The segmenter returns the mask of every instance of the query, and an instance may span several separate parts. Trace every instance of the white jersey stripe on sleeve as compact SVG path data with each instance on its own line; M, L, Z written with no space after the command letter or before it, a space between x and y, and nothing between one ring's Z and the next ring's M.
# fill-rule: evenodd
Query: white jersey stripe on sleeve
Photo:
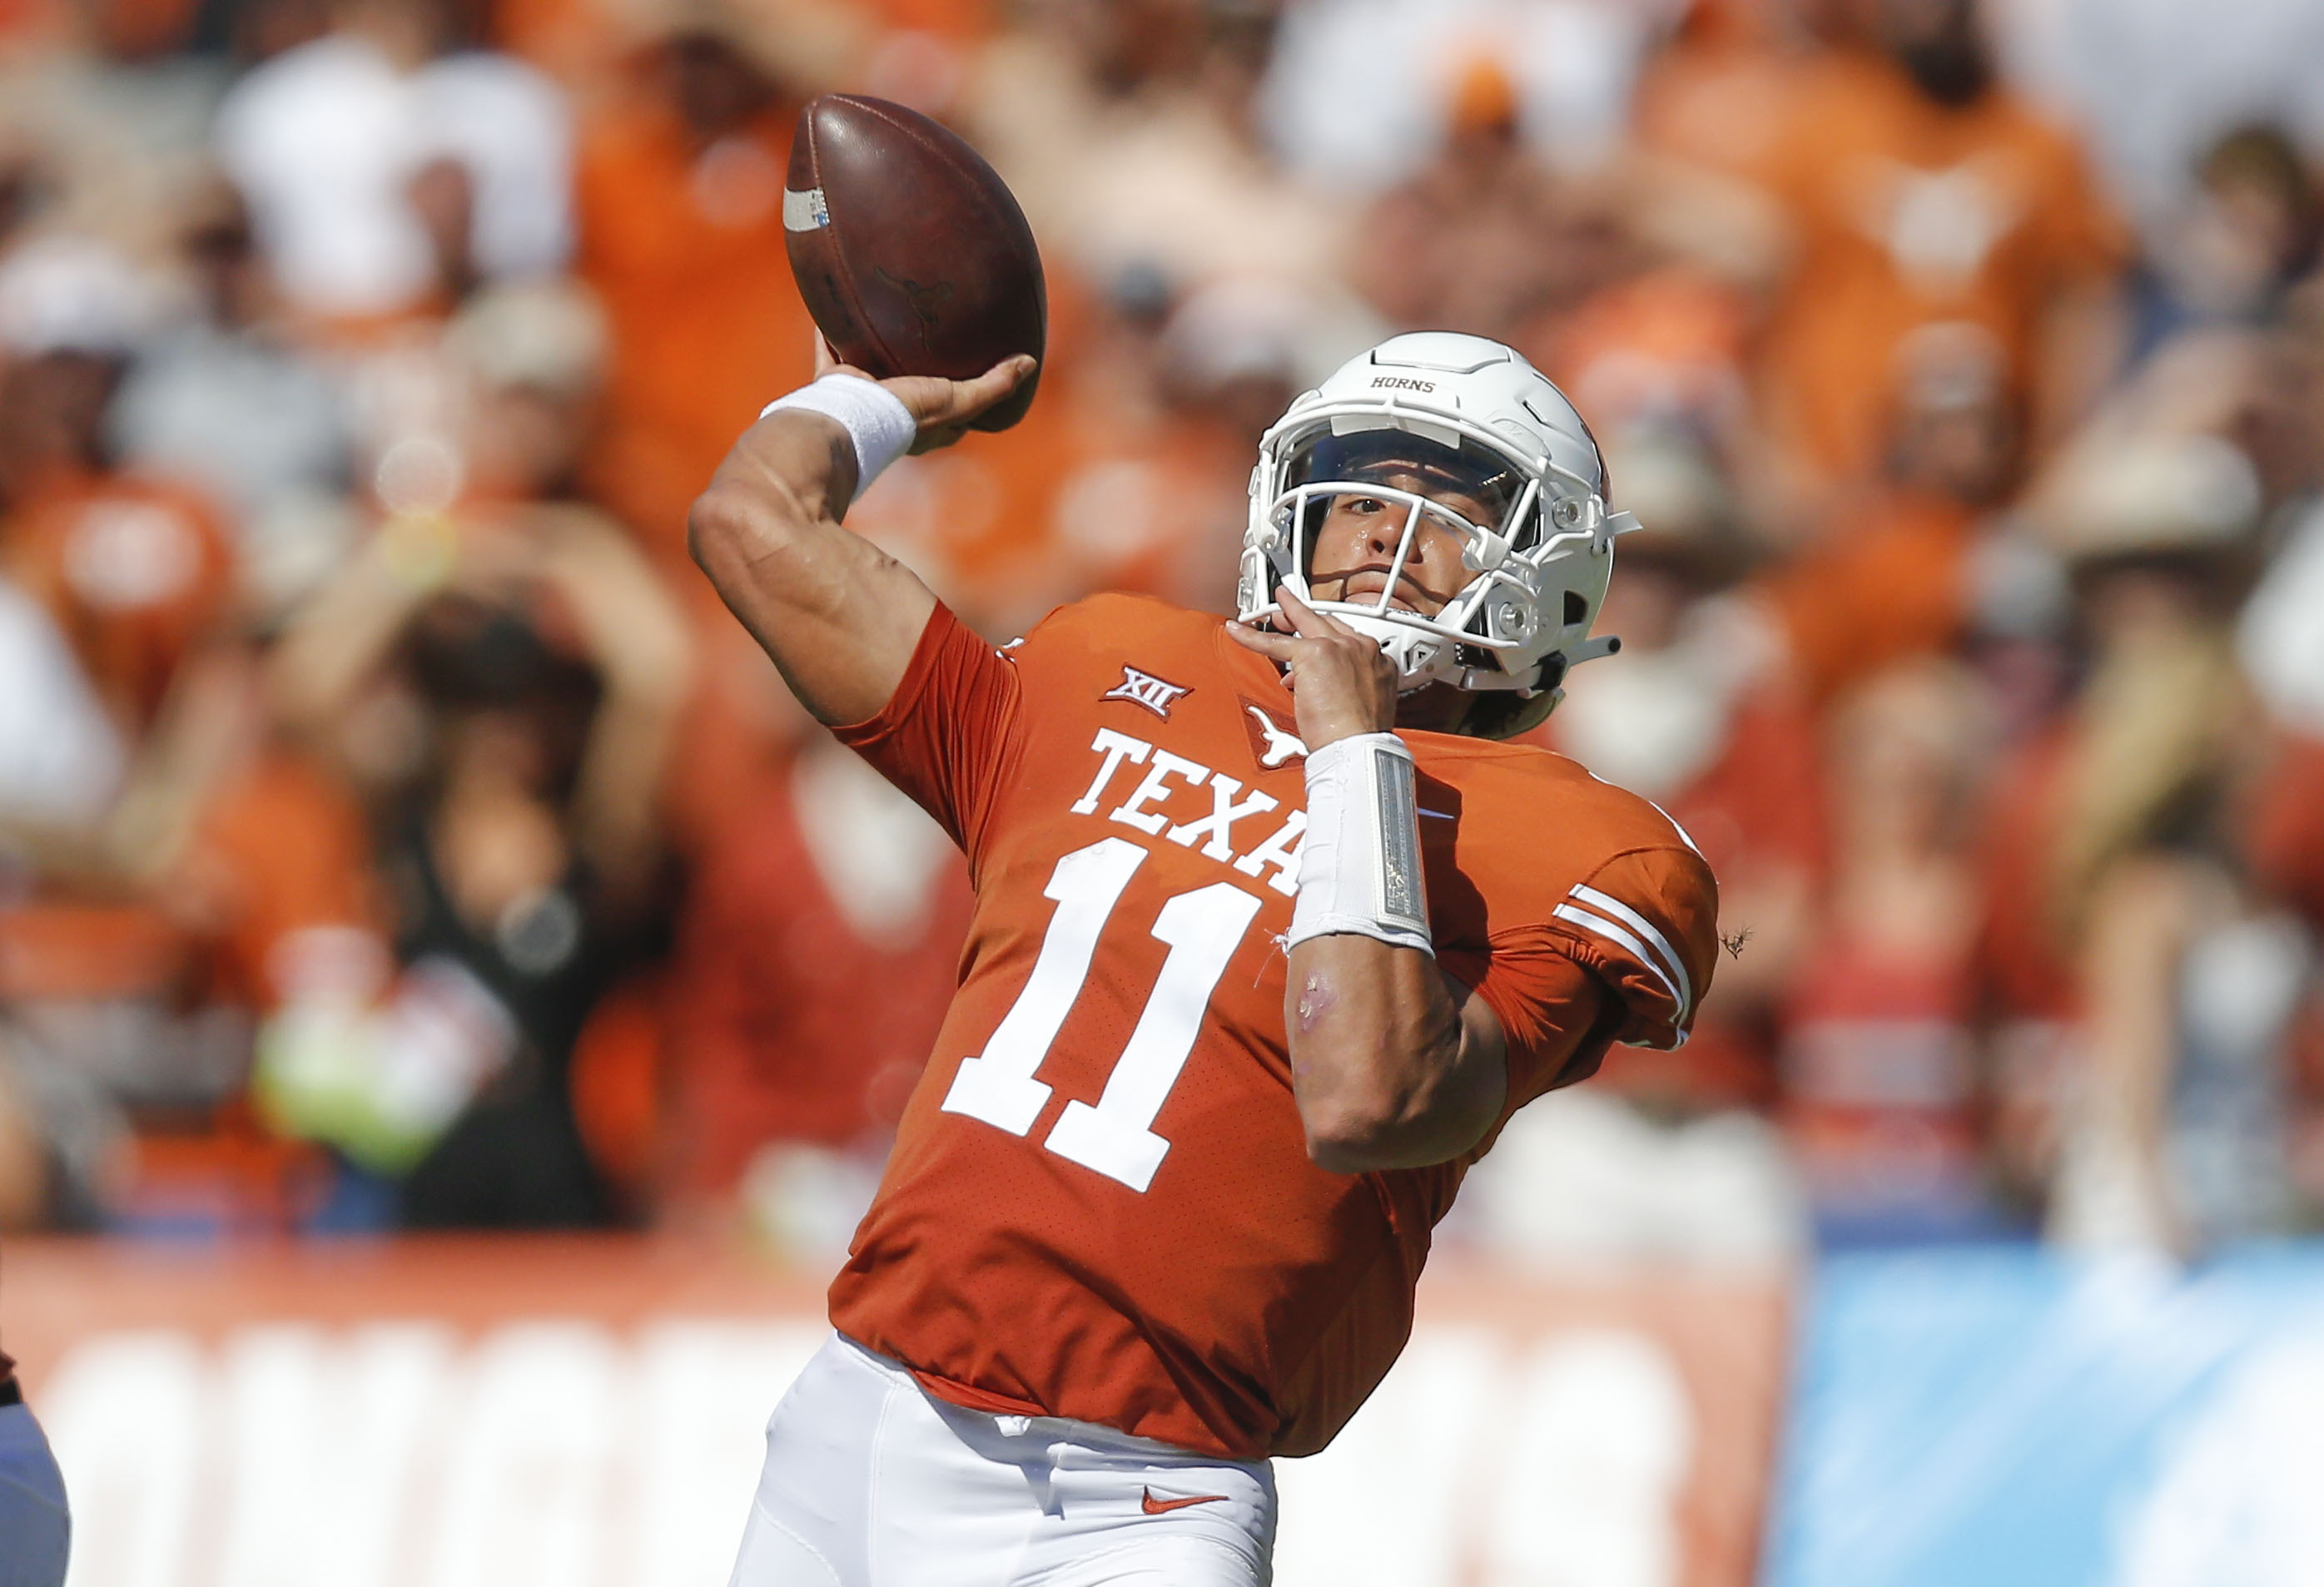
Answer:
M1642 943L1623 927L1573 906L1561 904L1552 913L1624 948L1662 984L1678 1011L1672 1021L1674 1026L1684 1019L1686 1004L1678 988Z
M1700 848L1683 826L1665 809L1657 803L1648 800L1652 807L1668 822L1681 840L1699 858L1704 858Z
M1582 903L1634 928L1658 952L1661 965L1679 987L1679 1022L1683 1024L1692 1005L1692 986L1683 962L1659 931L1645 918L1612 896L1583 884L1571 889L1571 896Z

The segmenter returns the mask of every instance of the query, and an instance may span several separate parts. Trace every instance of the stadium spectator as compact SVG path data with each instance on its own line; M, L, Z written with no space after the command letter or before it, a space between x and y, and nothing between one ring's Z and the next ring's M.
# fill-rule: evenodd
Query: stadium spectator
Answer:
M2324 235L2324 210L2301 152L2282 130L2253 125L2221 138L2199 162L2194 188L2163 226L2132 279L2133 330L2129 352L2134 360L2190 328L2264 324L2281 311L2284 293L2316 260L2318 243Z
M2028 744L1999 780L1987 881L1986 953L2004 1012L2022 1028L2004 1030L2005 1148L2019 1173L2054 1174L2047 1213L2052 1234L2070 1242L2183 1247L2282 1226L2290 1211L2282 1125L2284 1039L2301 980L2297 939L2258 912L2232 842L2232 819L2266 739L2249 688L2235 663L2227 624L2247 577L2257 489L2247 460L2216 438L2163 436L2085 456L2043 498L2044 522L2070 560L2088 664L2080 687L2050 732ZM2021 1025L2045 1020L2056 1033L2044 1049Z
M2258 473L2270 507L2270 562L2240 618L2238 640L2242 660L2276 719L2301 732L2324 735L2324 627L2316 618L2324 606L2324 272L2310 276L2288 300L2285 314L2263 347L2253 402L2236 415L2239 433Z
M629 90L585 130L577 171L578 271L603 300L612 334L604 430L588 463L589 488L658 559L681 564L686 509L739 425L812 368L812 328L789 277L780 203L790 130L815 63L798 59L779 21L724 0L668 12L635 60Z
M36 780L9 790L10 877L0 909L0 997L18 1095L26 1099L42 1131L47 1214L67 1223L197 1221L212 1226L274 1219L273 1189L253 1183L246 1196L177 1149L234 1111L247 1056L247 1020L231 993L221 995L209 947L226 925L212 906L249 895L258 880L209 847L207 826L227 811L263 728L235 620L233 553L209 506L189 492L112 467L103 438L106 405L143 327L143 285L120 259L96 245L57 233L19 247L0 268L0 315L11 354L0 417L8 490L0 555L11 573L11 669L12 764Z
M477 281L556 272L571 252L569 114L557 88L531 68L461 36L462 12L446 0L340 0L330 8L331 32L267 60L236 83L217 110L217 155L249 203L257 241L290 307L306 317L346 329L368 328L416 311L447 309Z
M1987 760L1983 702L1975 678L1950 662L1910 660L1860 685L1836 705L1831 722L1832 866L1825 904L1784 1008L1782 1117L1796 1150L1821 1237L1827 1243L1882 1243L1994 1235L2006 1227L1985 1175L1974 955L1978 919L1978 882L1972 859L1980 769Z
M1887 407L1890 438L1881 475L1843 495L1830 510L1830 530L1768 573L1759 594L1782 631L1791 669L1802 691L1820 705L1904 657L1941 652L1962 639L1976 613L1979 561L1992 511L2006 495L2015 466L2019 429L1999 348L1978 328L1958 321L1925 325L1901 344L1898 374Z
M194 296L194 313L143 346L107 414L107 440L124 460L147 473L185 481L219 502L232 524L244 596L263 612L278 612L327 576L345 554L355 526L343 501L351 483L352 422L345 384L290 334L279 291L256 247L245 206L231 187L218 180L201 188L188 206L178 246Z
M24 918L24 899L60 846L87 838L119 789L125 756L121 739L64 636L41 604L0 577L0 886L7 900L0 913L12 926ZM46 1223L76 1200L86 1209L88 1196L69 1195L60 1181L71 1167L85 1170L74 1190L84 1193L120 1131L119 1117L88 1086L73 1084L72 1070L25 1042L13 1016L42 990L34 976L0 988L0 1226L17 1228Z
M1619 546L1625 577L1603 619L1625 646L1594 678L1584 673L1542 736L1600 772L1655 798L1687 828L1722 879L1722 910L1749 927L1749 939L1724 967L1720 1004L1706 1010L1683 1056L1626 1052L1609 1079L1658 1111L1693 1114L1767 1105L1773 1095L1772 1010L1794 972L1821 882L1824 838L1817 724L1760 610L1739 596L1763 552L1752 472L1759 447L1745 399L1745 316L1737 293L1695 270L1673 266L1601 291L1567 321L1555 345L1555 364L1594 415L1620 499L1646 526Z
M234 587L232 551L214 508L193 492L115 469L103 443L104 415L151 313L146 286L124 260L100 244L55 234L18 247L0 267L0 338L11 357L0 392L0 483L7 510L0 558L16 585L41 600L70 639L107 706L133 734L150 725L187 653L224 615Z
M314 1039L279 1046L265 1074L277 1116L401 1180L400 1216L415 1225L601 1223L614 1207L576 1120L571 1068L594 1010L651 939L666 885L656 806L691 664L680 609L620 529L594 510L555 496L576 459L587 409L526 355L544 309L536 291L510 289L472 303L449 335L476 383L471 418L474 494L452 513L407 511L390 519L343 574L302 612L271 662L288 716L374 789L400 972L388 992L381 969L331 967L353 1016L294 1032Z
M1259 138L1253 104L1276 21L1270 7L1208 6L1198 0L1068 0L1028 9L1026 26L984 51L961 103L962 116L1019 196L1047 250L1093 281L1144 267L1189 290L1220 277L1256 274L1291 281L1323 295L1333 289L1341 223L1313 189L1286 177Z
M1973 0L1879 0L1866 32L1879 47L1836 50L1796 85L1794 106L1766 157L1762 180L1792 225L1794 261L1766 330L1758 374L1766 426L1797 454L1810 478L1830 485L1859 481L1877 469L1889 427L1885 403L1867 397L1892 390L1908 338L1932 322L1961 321L1983 330L2000 352L2002 385L2038 452L2077 420L2111 374L2116 273L2124 245L2071 142L1997 80Z
M1036 601L1019 602L1011 629L1027 629L1071 589L1125 588L1216 607L1231 598L1231 577L1248 514L1246 462L1260 434L1304 383L1298 378L1314 356L1315 312L1303 295L1273 280L1230 279L1199 288L1174 302L1137 300L1136 277L1116 287L1066 379L1070 403L1057 470L1043 503L1038 564L1056 569Z
M1724 192L1729 203L1756 208L1774 196L1761 189L1770 180L1781 145L1794 116L1804 113L1803 91L1823 62L1802 9L1755 0L1692 0L1676 18L1668 37L1641 68L1630 130L1639 146L1674 161L1701 167L1734 184Z
M1538 153L1566 170L1589 170L1614 158L1624 138L1632 83L1653 23L1647 10L1551 0L1320 0L1282 8L1281 34L1261 98L1268 134L1292 171L1320 191L1372 195L1409 176L1440 147L1470 69L1481 59L1496 61L1512 88L1526 139Z
M1356 230L1357 250L1349 272L1376 309L1392 324L1407 328L1460 324L1490 335L1515 334L1536 318L1554 318L1635 263L1629 239L1608 201L1572 177L1563 177L1521 134L1517 88L1499 61L1481 58L1465 64L1459 76L1441 149L1427 164L1377 199Z
M25 833L69 829L88 824L109 806L123 776L124 753L121 737L69 643L44 606L4 577L0 577L0 830L8 870L23 869L29 858L20 848Z

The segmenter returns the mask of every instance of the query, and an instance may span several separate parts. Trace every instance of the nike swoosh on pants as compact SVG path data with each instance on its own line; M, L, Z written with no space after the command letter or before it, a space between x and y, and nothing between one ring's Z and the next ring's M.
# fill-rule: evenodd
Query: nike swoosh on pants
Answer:
M1157 1499L1148 1489L1142 1489L1141 1509L1145 1514L1151 1516L1159 1515L1193 1506L1226 1500L1227 1495L1204 1495L1162 1499Z

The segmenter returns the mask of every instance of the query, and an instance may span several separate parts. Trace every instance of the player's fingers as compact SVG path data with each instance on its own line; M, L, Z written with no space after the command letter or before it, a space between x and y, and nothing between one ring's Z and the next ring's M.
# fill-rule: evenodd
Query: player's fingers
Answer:
M918 456L954 445L967 434L966 424L955 423L942 425L922 425L908 450L910 455Z
M1275 593L1277 608L1298 632L1305 632L1307 626L1312 626L1317 614L1286 586L1279 586Z
M1299 632L1312 637L1331 636L1372 642L1367 636L1334 614L1319 611L1293 596L1288 597L1305 617L1309 625L1299 628Z
M1316 639L1355 636L1357 631L1328 614L1315 611L1286 588L1279 588L1277 594L1277 603L1296 633L1305 638Z
M935 376L903 376L881 383L903 402L923 434L914 451L928 449L928 432L965 423L1009 395L1035 365L1030 356L1021 355L1001 363L971 381L954 381ZM950 444L940 439L935 445Z
M1292 636L1271 632L1237 620L1226 624L1226 632L1237 642L1249 649L1279 661L1288 662L1296 655L1302 643Z
M946 417L964 419L973 417L1010 396L1030 376L1038 362L1028 355L1019 355L1001 361L972 381L954 383L951 395L954 411Z

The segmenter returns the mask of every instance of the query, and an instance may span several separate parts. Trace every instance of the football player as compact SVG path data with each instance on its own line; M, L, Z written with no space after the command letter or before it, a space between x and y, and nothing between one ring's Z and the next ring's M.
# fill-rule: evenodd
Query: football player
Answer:
M1381 1379L1408 1335L1416 1276L1463 1173L1526 1101L1591 1075L1609 1043L1680 1044L1712 973L1715 883L1683 833L1655 807L1543 750L1500 743L1549 712L1568 667L1613 647L1589 635L1626 519L1608 510L1598 448L1559 391L1508 347L1462 335L1397 337L1300 398L1260 443L1234 623L1143 598L1102 595L1067 606L998 651L964 627L908 570L842 527L848 503L899 453L948 443L1030 371L1020 358L964 383L832 372L769 407L694 508L694 554L811 712L932 812L968 854L977 894L957 993L829 1305L836 1332L777 1409L734 1583L1263 1583L1275 1524L1269 1456L1322 1449Z
M65 1578L69 1542L69 1522L66 1494L59 1467L41 1427L24 1401L9 1357L0 1352L0 1587L59 1587Z

